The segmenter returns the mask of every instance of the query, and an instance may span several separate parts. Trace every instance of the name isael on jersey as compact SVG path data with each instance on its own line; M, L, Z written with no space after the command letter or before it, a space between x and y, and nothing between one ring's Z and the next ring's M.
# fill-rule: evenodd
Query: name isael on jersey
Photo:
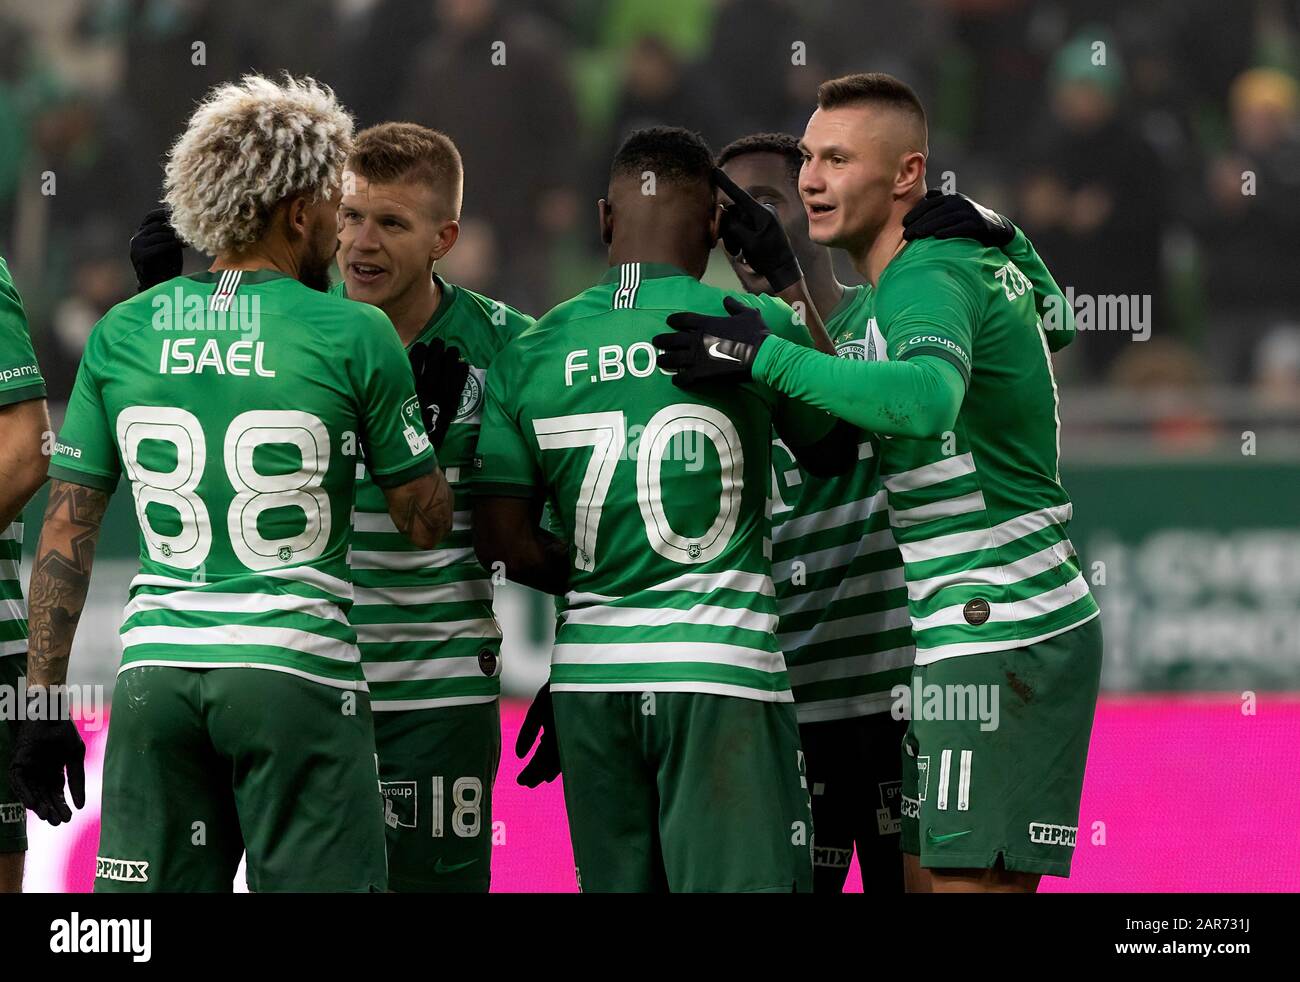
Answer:
M233 342L223 352L215 338L209 338L196 357L194 351L198 338L187 337L178 339L164 338L160 359L159 374L198 374L210 369L216 373L244 377L255 375L270 378L277 376L275 370L266 368L264 362L265 342L244 340Z

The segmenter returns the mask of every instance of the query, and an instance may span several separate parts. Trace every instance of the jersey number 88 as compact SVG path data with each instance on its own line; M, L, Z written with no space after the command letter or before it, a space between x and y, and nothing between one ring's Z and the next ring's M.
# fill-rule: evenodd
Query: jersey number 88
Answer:
M227 429L222 447L226 475L236 492L227 511L227 528L234 555L250 570L267 570L295 562L310 562L323 554L329 539L331 524L330 500L322 485L330 460L330 438L321 418L298 410L254 410L236 415ZM210 552L213 532L207 506L196 492L207 462L206 440L198 418L177 407L135 406L123 410L116 419L117 440L132 489L139 523L151 559L176 568L192 569L202 565ZM305 518L303 531L281 539L264 539L258 531L258 517L269 508L300 508ZM296 446L301 454L301 465L290 473L264 474L254 469L254 453L259 447L276 444ZM176 463L170 470L154 470L140 463L140 447L145 441L158 441L175 447ZM151 503L173 508L180 516L180 530L174 534L160 533L150 522L146 509Z

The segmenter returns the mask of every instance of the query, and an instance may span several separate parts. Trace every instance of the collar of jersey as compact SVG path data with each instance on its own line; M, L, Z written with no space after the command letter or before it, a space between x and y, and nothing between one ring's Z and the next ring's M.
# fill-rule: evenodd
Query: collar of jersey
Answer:
M840 300L825 319L828 322L849 311L867 292L863 285L857 286L846 286Z
M650 262L619 264L610 267L600 280L601 284L618 282L622 265L639 265L640 279L644 279L678 276L690 276L690 274L680 268L670 264Z
M441 292L438 306L420 333L413 341L412 344L427 340L436 333L435 329L445 318L455 302L457 289L454 285L448 282L434 271L433 277L439 286Z
M279 270L266 269L244 270L240 280L241 285L257 284L280 278L290 278ZM187 277L199 283L216 283L224 273L230 270L218 270L216 271L207 271L191 274Z

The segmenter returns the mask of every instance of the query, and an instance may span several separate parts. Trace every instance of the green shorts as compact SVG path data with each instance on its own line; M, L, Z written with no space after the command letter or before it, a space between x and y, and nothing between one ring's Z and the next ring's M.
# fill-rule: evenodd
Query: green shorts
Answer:
M198 669L144 666L120 674L115 685L104 766L101 830L94 889L98 892L230 892L241 854L247 852L247 887L254 892L374 892L387 890L383 815L368 694L334 688L274 670L243 668Z
M16 720L5 719L0 722L0 853L24 852L27 848L26 821L26 810L12 790L9 779L9 767L17 724ZM25 674L26 654L16 654L0 657L0 687L9 687L14 694L7 702L17 708L16 693L19 678Z
M803 892L811 890L811 815L793 704L697 693L555 692L553 702L566 805L580 889L586 892Z
M390 889L396 892L488 892L493 836L491 800L501 749L499 702L428 709L385 711L374 714L382 793L385 801Z
M952 658L914 669L909 705L913 712L903 750L903 851L918 856L925 868L993 868L1000 856L1006 870L1068 877L1076 838L1082 786L1099 685L1102 650L1100 618L1028 647Z

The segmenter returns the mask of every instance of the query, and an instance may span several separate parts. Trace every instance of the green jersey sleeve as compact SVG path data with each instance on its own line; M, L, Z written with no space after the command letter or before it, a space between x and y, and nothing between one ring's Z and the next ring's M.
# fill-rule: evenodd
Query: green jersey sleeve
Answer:
M1062 349L1072 342L1076 332L1074 310L1029 240L1020 229L1016 228L1012 241L1005 246L1002 251L1032 283L1037 310L1042 321L1049 349L1054 352Z
M826 436L834 426L835 419L822 409L777 390L777 400L773 414L773 427L778 435L788 446L810 447ZM812 349L811 338L805 325L799 321L794 311L785 301L778 298L761 295L754 298L767 324L775 335L803 348Z
M355 383L367 469L380 488L399 486L433 470L438 463L426 431L409 361L399 338L385 315L377 309L356 304L358 316L365 318L364 330L358 332L360 347Z
M31 343L27 320L21 298L12 280L6 262L0 257L0 406L41 398L46 395L45 385Z
M514 346L493 364L487 375L485 402L474 462L473 493L480 495L499 495L529 498L542 483L542 476L536 460L522 431L517 411L511 403L508 394L514 387L510 384L518 361Z
M892 276L887 269L888 287L876 290L876 318L886 341L889 359L903 362L922 353L940 358L954 365L968 386L971 370L974 333L982 317L980 288L966 279L959 265L949 262L920 261L900 268Z
M109 420L103 399L99 370L104 358L104 320L91 333L78 370L73 390L49 466L49 476L111 493L116 488L121 472L121 462L113 428Z

